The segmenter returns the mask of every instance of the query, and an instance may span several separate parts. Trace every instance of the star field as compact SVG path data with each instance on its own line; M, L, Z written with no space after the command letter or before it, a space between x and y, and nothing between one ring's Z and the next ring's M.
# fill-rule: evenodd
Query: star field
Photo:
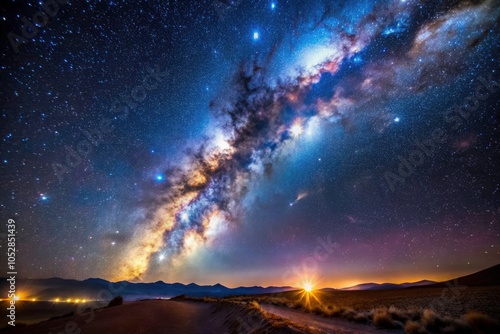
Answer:
M301 266L326 237L335 245L329 257L313 269L299 268L300 275L313 275L320 285L337 287L365 281L402 281L426 279L446 279L497 264L500 258L499 99L499 5L494 1L427 1L407 0L350 2L324 1L149 1L141 4L122 1L58 2L58 10L23 43L7 38L10 32L22 37L23 16L32 21L45 2L6 1L1 10L2 34L0 76L2 81L0 122L1 218L17 220L19 275L32 278L49 277L159 280L228 285L297 285L283 278L283 272Z

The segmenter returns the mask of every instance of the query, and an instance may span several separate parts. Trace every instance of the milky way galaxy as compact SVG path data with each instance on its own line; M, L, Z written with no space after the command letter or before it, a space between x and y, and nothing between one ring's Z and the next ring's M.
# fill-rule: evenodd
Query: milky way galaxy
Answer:
M215 116L221 119L220 130L223 138L211 139L190 153L181 168L164 171L169 177L168 191L160 196L145 228L141 226L139 235L135 236L126 256L127 260L121 278L141 278L146 271L152 255L165 247L172 259L193 247L193 243L204 242L207 232L218 218L228 223L237 222L240 203L247 190L247 183L266 173L272 173L272 164L286 149L288 143L294 140L293 122L285 120L282 113L286 106L291 106L297 119L306 127L316 118L340 124L348 122L355 112L361 112L367 103L403 94L402 90L421 90L430 85L443 83L465 65L460 63L464 53L475 46L478 38L482 38L495 24L500 12L499 7L490 0L477 5L459 6L437 19L421 26L407 52L399 57L384 57L366 68L359 78L340 80L332 89L332 97L328 99L319 99L308 104L304 103L304 98L321 79L322 73L336 74L344 61L352 59L356 53L363 51L371 41L396 22L408 17L413 10L413 6L400 2L377 6L351 27L352 33L345 31L338 18L326 11L313 29L325 29L329 35L328 55L318 63L307 67L299 63L293 64L300 69L298 76L286 77L279 83L272 85L266 75L265 63L262 68L257 61L247 66L242 65L233 82L234 98L228 101L219 101L211 106ZM466 30L458 34L456 30L457 22ZM449 57L457 60L450 66ZM306 195L299 195L296 202Z

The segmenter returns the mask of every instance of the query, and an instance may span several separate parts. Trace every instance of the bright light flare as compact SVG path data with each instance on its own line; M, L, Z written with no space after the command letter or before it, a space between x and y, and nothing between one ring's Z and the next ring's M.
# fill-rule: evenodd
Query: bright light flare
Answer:
M297 297L301 305L308 310L312 310L316 306L323 304L319 298L321 290L314 290L315 284L315 280L308 278L301 280L300 285L301 289L297 291Z
M311 293L312 292L314 287L313 287L312 283L306 282L303 286L303 290L308 293Z
M303 126L297 123L291 126L293 127L290 128L290 132L292 136L296 138L300 136L303 132Z

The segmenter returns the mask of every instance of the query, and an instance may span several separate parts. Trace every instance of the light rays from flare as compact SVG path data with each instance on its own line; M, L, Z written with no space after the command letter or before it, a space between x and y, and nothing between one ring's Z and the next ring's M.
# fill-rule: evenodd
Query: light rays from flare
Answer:
M297 292L298 294L299 300L302 305L309 310L311 310L316 304L320 304L322 303L318 296L319 291L314 290L314 286L315 286L314 282L310 279L304 279L301 285L302 289Z

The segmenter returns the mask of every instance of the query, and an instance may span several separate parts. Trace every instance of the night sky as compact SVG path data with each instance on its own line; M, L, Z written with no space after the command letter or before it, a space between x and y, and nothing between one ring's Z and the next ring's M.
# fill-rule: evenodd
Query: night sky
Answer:
M500 4L496 1L423 1L409 0L379 1L213 1L59 1L20 1L2 1L0 161L2 226L10 218L17 222L17 267L20 278L100 278L229 285L294 285L310 279L318 286L341 287L363 282L442 280L477 271L500 262L500 234L499 37ZM37 15L39 24L22 32L23 17L32 22L43 3L53 17ZM5 250L6 237L3 233L0 244Z

